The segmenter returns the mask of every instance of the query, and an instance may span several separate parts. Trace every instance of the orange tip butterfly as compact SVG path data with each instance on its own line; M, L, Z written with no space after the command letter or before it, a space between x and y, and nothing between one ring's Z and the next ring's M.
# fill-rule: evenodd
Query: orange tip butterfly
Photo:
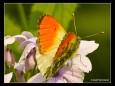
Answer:
M77 37L77 31L76 31L76 35L74 32L71 32L67 33L57 20L53 18L54 17L47 15L45 15L41 17L38 24L38 30L39 36L38 49L36 55L37 65L42 75L47 79L52 76L56 74L59 69L64 65L64 63L73 58L74 58L77 53L78 47L79 49L79 44L81 39L78 35ZM82 39L93 36L98 34L102 34L103 32L95 34L88 36L87 36L83 38ZM75 25L75 19L74 21L74 27ZM76 28L75 26L75 31L76 29ZM74 17L74 14L73 15Z

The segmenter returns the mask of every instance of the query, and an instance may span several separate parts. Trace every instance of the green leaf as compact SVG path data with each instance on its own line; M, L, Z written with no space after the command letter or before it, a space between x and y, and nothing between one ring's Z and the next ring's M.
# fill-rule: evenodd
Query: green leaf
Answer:
M54 14L53 13L55 9L56 4L34 4L32 8L31 12L39 11L46 14L46 13L50 14Z
M5 31L5 35L9 35L13 36L14 35L22 33L21 32L21 30L19 26L15 24L15 22L6 15L5 16L5 29L4 27Z
M32 12L30 16L28 28L28 31L35 30L37 33L37 29L38 21L41 15L41 13L37 11L33 12Z
M55 4L35 4L32 6L30 18L29 24L29 28L31 28L31 30L37 30L37 28L38 22L37 22L42 15L46 14L50 15L56 19L57 20L58 20L61 25L66 29L69 27L69 24L72 19L72 14L76 9L78 6L78 4L57 4L53 3Z

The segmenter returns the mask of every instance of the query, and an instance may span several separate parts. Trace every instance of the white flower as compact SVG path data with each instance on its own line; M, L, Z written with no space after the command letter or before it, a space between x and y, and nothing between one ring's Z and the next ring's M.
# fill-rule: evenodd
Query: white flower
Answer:
M11 44L15 42L15 38L14 37L6 36L4 38L4 45L6 48L8 44Z
M30 83L83 83L84 77L84 72L88 73L90 73L88 72L92 70L92 65L89 59L89 58L86 57L87 54L91 53L98 48L99 44L95 43L95 41L89 41L81 40L80 43L79 47L76 53L77 53L76 57L74 57L71 61L67 61L64 66L60 69L58 71L55 75L51 77L47 80L40 74L42 73L39 73L31 77L27 82ZM36 40L37 42L37 37L33 37L33 35L29 32L24 31L21 35L17 35L12 37L9 36L5 37L8 39L9 37L12 39L9 41L5 41L7 42L3 45L7 46L7 44L12 44L15 40L19 42L20 44L20 45L19 49L21 50L25 49L24 50L20 58L18 63L15 63L14 69L15 67L16 71L16 76L17 80L21 82L25 82L24 76L24 72L25 73L29 70L33 69L35 66L35 60L36 48L38 48L37 45Z
M24 31L24 33L23 31L21 35L18 35L14 36L17 40L18 42L19 40L20 45L19 49L21 50L25 49L24 50L20 58L18 63L16 63L15 67L13 68L24 71L25 74L28 70L29 70L34 68L35 64L35 59L36 47L36 43L37 37L33 37L33 36L30 32Z
M5 63L9 66L14 66L15 63L15 59L13 53L12 54L11 50L9 50L7 46L9 45L7 44L13 44L15 42L15 38L14 38L10 36L5 36L4 39L4 55ZM12 71L11 73L5 74L4 77L4 83L9 83L11 80L13 75ZM4 66L5 66L5 65L4 64Z
M7 37L4 37L4 55L5 61L8 66L14 66L15 62L15 59L13 54L11 50L9 50L7 46L9 45L7 44L13 44L15 42L15 38L9 36L5 36Z
M15 63L15 66L14 67L16 71L16 79L20 82L25 82L24 75L23 71L25 62L23 61L19 63Z
M66 66L62 66L64 67L60 69L55 76L52 77L48 80L45 79L41 74L42 73L39 73L35 75L28 80L28 83L82 83L84 78L84 74L82 70L80 70L77 66L73 65L72 67L70 66L64 65Z
M24 80L24 76L23 72L27 72L29 70L34 68L35 64L35 58L36 48L35 50L36 46L36 43L37 37L33 37L33 36L30 32L24 31L21 35L17 35L10 37L12 36L8 36L4 37L4 53L5 61L7 64L7 65L11 66L13 65L16 70L16 77L18 81L22 82L26 81ZM11 50L8 49L7 45L10 44L14 43L16 41L20 43L20 50L24 49L24 51L21 57L20 58L18 63L15 63L15 60L13 55L11 51Z
M81 40L79 48L77 52L78 55L76 56L77 57L72 60L73 63L71 64L78 65L79 68L85 72L87 72L87 73L92 70L92 65L89 59L89 58L86 57L87 54L91 53L98 48L99 44L95 43L95 41L87 41Z
M9 83L11 81L12 77L12 71L11 73L5 74L4 77L4 83Z

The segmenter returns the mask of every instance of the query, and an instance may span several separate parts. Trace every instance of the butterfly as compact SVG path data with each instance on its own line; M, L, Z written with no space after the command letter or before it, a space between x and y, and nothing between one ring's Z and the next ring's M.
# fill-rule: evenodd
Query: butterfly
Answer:
M73 59L71 58L74 58L77 53L76 53L79 47L80 39L74 32L69 32L67 33L57 20L51 16L47 15L45 15L41 17L38 24L38 32L39 36L37 37L39 38L38 45L38 49L36 53L37 66L39 69L41 73L46 79L50 78L50 77L55 75L60 68L64 66L63 65L67 62L67 60Z

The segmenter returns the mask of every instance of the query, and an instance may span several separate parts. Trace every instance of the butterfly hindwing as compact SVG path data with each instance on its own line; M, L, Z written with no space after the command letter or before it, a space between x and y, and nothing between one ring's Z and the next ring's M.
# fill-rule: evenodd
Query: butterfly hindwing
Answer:
M76 57L73 55L76 55L77 50L79 46L79 42L78 44L76 36L74 33L71 32L67 34L67 35L64 39L60 45L58 49L58 51L57 51L52 64L47 70L46 74L45 72L45 77L48 78L51 76L55 75L58 70L63 66L65 62L68 62L66 61L73 58L71 57Z

